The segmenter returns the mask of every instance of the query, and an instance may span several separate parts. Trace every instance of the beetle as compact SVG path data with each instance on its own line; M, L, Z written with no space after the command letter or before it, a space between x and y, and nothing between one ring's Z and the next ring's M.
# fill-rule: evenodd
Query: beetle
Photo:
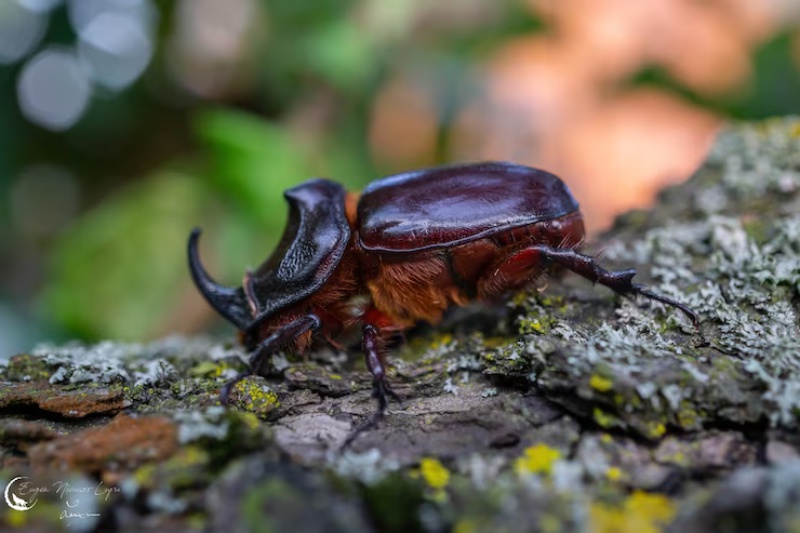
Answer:
M276 249L260 267L246 273L241 287L232 288L219 285L207 274L198 257L199 228L192 231L188 243L189 267L194 283L211 306L240 330L243 343L250 352L248 369L222 387L221 398L226 404L232 387L247 375L260 374L270 355L286 344L301 352L309 349L316 333L335 344L335 338L351 326L360 324L366 365L372 376L372 395L379 407L365 426L373 425L385 412L389 399L399 400L386 379L385 341L420 321L438 322L447 308L475 301L493 301L534 282L553 267L564 267L591 281L604 285L621 295L641 295L681 310L697 328L697 315L687 306L632 282L636 269L610 271L601 267L595 258L577 252L585 236L583 217L571 192L557 176L542 170L507 162L484 162L439 167L390 176L369 184L361 194L346 191L340 184L324 179L312 179L284 192L290 208L286 229Z

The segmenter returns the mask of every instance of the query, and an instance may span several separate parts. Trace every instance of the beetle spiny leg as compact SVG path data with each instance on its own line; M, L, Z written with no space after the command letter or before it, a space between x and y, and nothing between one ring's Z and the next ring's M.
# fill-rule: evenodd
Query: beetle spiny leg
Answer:
M537 251L547 259L556 263L572 271L593 282L600 283L622 295L638 294L677 308L689 318L696 330L698 326L698 316L689 307L673 299L651 291L642 285L632 283L632 278L637 274L634 268L616 271L609 271L600 266L594 257L578 253L573 250L560 250L540 245L534 245L529 249Z
M363 327L362 347L365 355L367 365L373 378L371 397L377 401L378 407L368 420L350 434L342 445L342 449L347 448L361 433L375 427L384 416L390 399L402 404L402 400L387 383L385 371L385 363L382 350L382 341L377 327L369 323L365 323Z

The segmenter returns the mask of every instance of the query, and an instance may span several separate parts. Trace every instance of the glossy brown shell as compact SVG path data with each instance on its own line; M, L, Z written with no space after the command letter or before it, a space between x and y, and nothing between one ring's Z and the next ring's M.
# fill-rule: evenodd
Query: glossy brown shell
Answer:
M494 235L505 230L559 218L578 211L578 204L566 186L557 176L541 170L511 163L493 162L455 165L395 175L373 182L364 191L358 205L359 244L365 250L383 252L413 252L453 246Z

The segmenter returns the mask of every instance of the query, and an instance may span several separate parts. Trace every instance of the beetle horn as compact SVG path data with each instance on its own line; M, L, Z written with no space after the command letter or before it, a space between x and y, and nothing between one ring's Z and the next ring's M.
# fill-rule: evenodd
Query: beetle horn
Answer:
M211 306L225 318L241 330L246 330L252 321L248 308L243 288L231 288L220 285L211 278L201 264L199 258L197 245L201 232L200 228L195 228L190 235L188 243L188 260L192 277L197 287Z

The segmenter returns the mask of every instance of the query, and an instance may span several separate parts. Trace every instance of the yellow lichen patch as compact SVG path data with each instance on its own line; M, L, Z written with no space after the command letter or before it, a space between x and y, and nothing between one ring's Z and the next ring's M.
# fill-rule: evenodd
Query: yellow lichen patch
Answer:
M5 520L7 524L13 528L20 528L27 523L27 517L24 511L16 511L7 512L5 516Z
M666 433L666 426L662 423L653 423L648 426L648 435L654 438L658 438L662 436Z
M519 334L529 334L533 333L541 335L546 333L548 328L543 324L540 320L536 319L521 318L519 321Z
M156 463L147 463L136 469L132 476L134 480L139 487L150 487L153 483L156 470Z
M453 336L450 334L443 334L436 337L431 344L431 348L438 349L443 347L449 344L453 341Z
M420 473L425 482L433 489L441 490L448 485L450 477L450 472L436 458L422 458L420 465Z
M565 530L564 522L560 516L556 513L543 513L539 521L539 527L543 533L558 533Z
M593 418L597 424L604 428L612 427L617 425L617 419L612 415L606 412L599 408L595 407L593 411Z
M520 307L527 301L528 295L526 291L521 291L514 294L511 300L512 305L516 307Z
M677 419L680 426L684 429L689 430L694 429L698 429L701 425L700 418L695 410L688 408L678 411Z
M264 415L272 411L281 405L277 395L267 387L261 386L253 379L246 379L239 382L234 389L238 394L238 399L237 403L239 407L255 413L258 415Z
M459 519L454 525L452 531L454 533L474 533L479 529L474 521L467 519Z
M609 467L606 471L606 477L611 481L617 481L623 478L624 474L620 468L616 467Z
M552 467L555 462L561 458L561 452L544 444L537 444L537 445L526 448L522 456L517 459L514 467L516 472L521 475L529 473L544 474L548 474L552 471Z
M606 392L612 389L613 385L612 380L596 374L593 374L590 379L589 383L590 387L600 392Z
M248 429L253 430L257 429L260 424L258 417L252 412L238 412L238 417Z
M181 450L170 460L170 464L174 467L181 468L188 468L193 466L207 463L209 458L208 452L199 446L188 445Z
M207 378L219 378L227 369L232 368L227 363L221 362L203 361L189 370L189 374L194 377Z
M635 491L619 506L611 506L601 503L591 503L589 511L589 520L590 530L594 533L659 533L674 518L676 510L673 502L665 496L656 494L651 494L641 491Z

